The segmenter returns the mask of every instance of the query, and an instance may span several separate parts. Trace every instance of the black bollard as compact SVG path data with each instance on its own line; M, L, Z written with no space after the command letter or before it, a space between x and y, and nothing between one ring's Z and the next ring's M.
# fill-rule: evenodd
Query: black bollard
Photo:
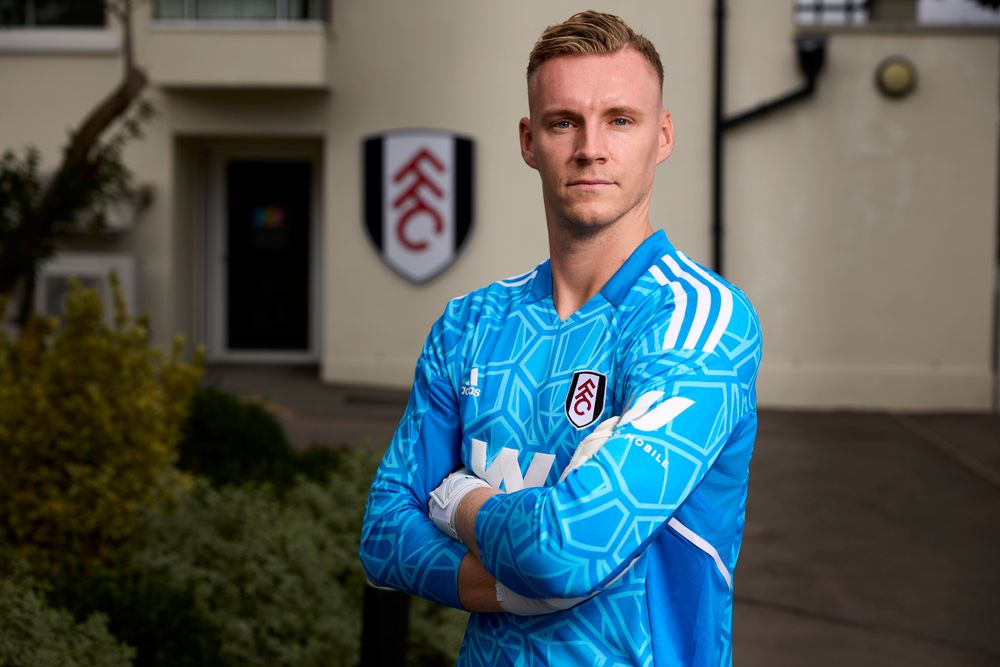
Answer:
M405 667L406 659L408 633L409 595L395 590L381 589L366 583L364 591L360 667Z

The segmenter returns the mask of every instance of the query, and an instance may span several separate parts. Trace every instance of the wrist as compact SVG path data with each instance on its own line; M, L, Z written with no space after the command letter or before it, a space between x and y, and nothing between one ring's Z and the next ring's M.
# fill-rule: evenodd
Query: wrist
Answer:
M450 474L430 493L428 501L428 515L433 522L442 532L455 539L461 539L458 534L457 527L459 507L466 496L478 489L490 488L487 483L463 467Z
M505 612L525 616L548 614L568 609L584 601L587 597L535 599L526 597L517 593L500 582L496 580L496 596L498 604Z
M465 495L460 501L455 514L455 527L459 540L468 547L478 558L479 552L475 532L475 524L479 511L485 502L501 492L492 488L483 487L474 489Z

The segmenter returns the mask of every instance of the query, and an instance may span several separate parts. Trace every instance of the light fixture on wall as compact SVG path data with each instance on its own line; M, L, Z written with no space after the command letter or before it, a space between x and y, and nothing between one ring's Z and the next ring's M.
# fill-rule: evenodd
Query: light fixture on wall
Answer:
M884 59L877 65L874 78L877 89L884 95L892 99L900 99L906 97L914 91L917 81L917 75L915 67L912 62L903 56L893 55Z

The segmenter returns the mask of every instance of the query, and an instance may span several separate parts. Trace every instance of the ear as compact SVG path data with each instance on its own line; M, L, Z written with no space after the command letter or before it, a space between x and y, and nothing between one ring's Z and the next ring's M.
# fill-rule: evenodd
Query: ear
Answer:
M523 160L529 166L537 170L537 163L535 159L533 136L529 118L523 116L519 122L518 128L520 148Z
M660 164L668 158L672 152L674 147L674 131L671 117L669 111L663 108L661 116L661 122L659 132L659 142L657 156L657 164Z

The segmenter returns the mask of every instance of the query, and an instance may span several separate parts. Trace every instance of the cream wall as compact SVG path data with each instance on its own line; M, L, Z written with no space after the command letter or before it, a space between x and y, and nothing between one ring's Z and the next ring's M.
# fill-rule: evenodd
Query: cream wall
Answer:
M446 0L406 3L385 0L347 1L334 2L335 41L331 66L335 96L330 119L331 134L327 152L329 209L326 257L328 300L323 376L328 381L405 386L411 381L413 366L427 330L449 299L497 279L524 272L548 255L537 175L522 162L517 143L517 122L527 111L524 72L527 55L541 30L579 10L578 2L494 3ZM380 263L361 226L360 146L363 136L401 127L441 128L469 135L476 139L476 227L454 267L426 286L411 286ZM666 65L666 96L678 126L678 148L671 160L661 167L654 196L653 224L667 228L677 243L699 257L707 250L708 155L710 119L703 113L710 89L710 12L694 1L671 6L644 2L595 3L595 7L615 11L647 33L661 48Z
M817 97L727 135L725 273L748 293L759 309L765 333L765 356L760 383L760 403L773 406L880 407L990 409L994 391L993 336L996 229L998 40L995 34L909 32L902 34L840 31L832 34ZM447 299L499 277L522 272L546 254L537 176L523 165L516 150L515 122L525 111L523 63L539 30L577 10L575 3L509 4L440 2L415 3L341 2L335 5L334 85L341 103L332 105L327 266L330 295L323 373L327 380L406 386L423 335ZM470 134L478 140L478 226L455 267L429 286L411 287L379 264L360 227L358 147L363 135L406 126L440 127ZM692 256L710 262L711 7L706 3L633 3L605 4L650 36L660 48L667 70L665 100L677 123L678 149L659 173L652 219ZM795 32L788 3L729 3L727 106L731 114L791 89L800 82L791 41ZM883 99L871 85L875 63L894 52L908 56L918 67L921 85L914 97L894 102ZM348 279L344 276L365 276L365 289Z
M838 32L830 36L826 67L813 100L731 132L727 146L727 275L746 290L758 308L764 329L765 353L759 384L761 402L770 405L872 408L990 409L994 396L993 341L997 238L997 123L1000 50L996 34L925 33L877 34ZM789 20L787 12L733 2L730 61L730 109L742 109L764 96L790 88L797 79L786 43L771 36ZM895 102L882 97L872 84L875 66L894 53L911 59L918 72L918 88L912 96Z
M235 144L269 151L286 144L298 151L305 140L321 146L328 129L329 88L302 90L300 81L291 82L289 89L261 88L256 78L253 87L239 86L221 89L212 85L212 73L201 88L164 88L149 60L158 56L149 49L152 30L148 3L134 17L136 62L148 72L151 81L142 94L154 107L155 116L143 126L144 138L127 143L123 155L138 182L152 185L154 201L127 233L96 237L74 237L60 242L64 249L111 251L129 254L138 259L138 295L141 309L149 314L154 342L167 347L177 332L196 343L205 341L205 272L203 250L205 215L204 191L206 160L213 150L230 150ZM52 40L50 30L27 31L17 36L19 45L34 32L40 44L56 43L55 48L10 49L0 32L0 149L36 145L42 152L42 170L54 169L70 129L120 82L122 63L117 49L76 49L72 44L88 43L97 35L112 45L119 32L113 24L107 31L85 30L82 38L71 31L59 31L59 40ZM224 41L217 44L213 59L236 64ZM260 29L242 30L230 26L226 31L230 38L259 37ZM312 31L297 30L295 37L313 39ZM316 67L324 70L327 55L324 51Z
M547 255L537 175L519 159L516 120L527 111L523 73L526 56L541 29L580 8L574 3L336 0L323 70L331 78L328 89L287 90L249 86L149 89L159 115L147 126L146 139L128 145L126 157L140 181L153 183L156 199L131 233L104 241L78 240L71 245L134 253L140 260L140 297L161 343L179 330L196 339L204 334L203 194L205 155L225 146L269 147L306 142L322 153L322 377L328 381L407 387L425 332L449 299L493 280L525 271ZM841 31L831 33L827 63L815 98L729 133L726 166L726 275L750 294L766 332L759 401L766 406L989 409L993 400L996 256L997 126L1000 41L995 33ZM476 140L476 226L455 266L425 286L411 286L382 264L364 233L361 218L360 146L364 136L402 127L440 128L470 135ZM652 217L689 256L710 262L712 13L710 3L694 0L655 4L637 0L593 5L620 14L656 42L666 65L665 100L677 127L677 151L658 172ZM68 129L118 80L120 64L115 54L0 54L0 147L37 144L52 165ZM737 112L797 85L790 3L730 3L727 109ZM907 55L918 67L919 87L915 96L891 103L872 88L873 69L882 56ZM149 62L149 17L137 18L137 52L140 63Z

